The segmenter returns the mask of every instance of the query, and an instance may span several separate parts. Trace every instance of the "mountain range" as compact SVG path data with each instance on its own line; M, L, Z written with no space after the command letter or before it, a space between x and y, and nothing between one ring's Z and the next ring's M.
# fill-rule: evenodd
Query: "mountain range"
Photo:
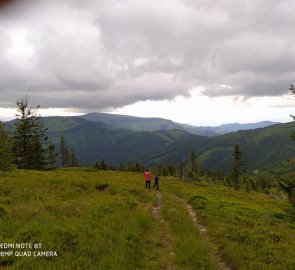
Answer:
M121 128L128 129L134 131L145 131L168 130L177 129L182 130L188 133L197 135L206 136L214 136L224 134L241 130L246 130L266 127L271 125L278 124L278 122L266 121L255 123L242 124L238 123L233 123L220 125L215 127L207 126L195 126L173 122L173 121L161 118L149 118L137 117L124 115L101 113L97 113L97 112L79 116L87 120L97 122L101 122L112 127L117 128Z
M104 159L113 165L117 165L121 162L139 161L148 166L154 166L160 164L176 164L179 160L188 158L191 151L195 150L201 163L204 168L216 169L225 171L229 170L232 158L231 153L235 144L239 143L243 152L245 169L252 170L274 166L295 155L295 143L291 140L290 135L295 129L295 122L276 124L272 122L263 122L255 124L230 124L217 127L204 127L201 133L206 137L194 134L201 129L181 124L169 120L158 118L143 118L110 114L94 113L81 116L69 117L45 117L41 119L48 128L48 135L58 148L60 133L64 134L69 145L75 150L76 154L82 165L92 165L98 160ZM269 126L247 130L235 130L270 125ZM13 127L13 121L5 123L9 126ZM221 136L217 133L226 133ZM228 133L230 130L235 131Z

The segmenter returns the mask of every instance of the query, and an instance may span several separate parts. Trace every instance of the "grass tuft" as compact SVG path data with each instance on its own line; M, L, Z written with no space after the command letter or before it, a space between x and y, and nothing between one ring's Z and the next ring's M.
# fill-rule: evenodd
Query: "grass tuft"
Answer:
M107 187L108 189L109 184L105 183L100 183L102 184L96 184L96 189L100 191L106 191Z

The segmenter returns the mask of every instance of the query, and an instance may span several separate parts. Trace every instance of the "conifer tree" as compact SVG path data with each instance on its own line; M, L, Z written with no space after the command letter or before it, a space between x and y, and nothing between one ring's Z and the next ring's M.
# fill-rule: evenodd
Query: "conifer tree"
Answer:
M168 174L168 167L167 166L163 166L162 172L162 176L167 176Z
M127 171L131 172L134 171L134 168L132 163L129 159L128 163L128 167Z
M95 170L99 170L100 169L98 161L96 161L94 167L97 169Z
M290 172L279 181L281 188L287 193L289 201L293 208L295 208L295 163L293 158L287 160L290 165ZM289 88L290 92L291 95L295 96L295 89L294 85L291 84ZM291 135L292 139L295 140L295 133L294 131ZM293 118L294 122L295 120L295 116L293 115L290 116Z
M188 172L188 176L194 178L198 177L199 173L199 166L197 158L197 156L194 150L192 150L190 155L189 164Z
M177 166L179 174L179 177L184 180L185 175L186 171L186 169L187 161L185 159L181 159L178 163Z
M288 160L290 167L290 172L280 179L279 183L282 189L287 193L288 199L292 207L295 208L295 163L294 159L290 159Z
M294 85L291 84L289 88L290 94L294 96L295 96L295 89ZM295 140L295 130L291 135L292 139ZM295 120L295 116L293 115L290 116L293 118L294 122Z
M172 165L169 165L168 168L168 174L172 176L174 176L176 172L176 167Z
M161 164L159 164L156 169L157 174L164 176L163 175L163 165Z
M125 171L125 166L123 162L120 162L118 169L120 171Z
M57 168L57 158L58 154L55 151L55 145L50 141L49 140L48 151L48 168L49 170L53 170Z
M60 156L61 166L64 167L68 167L69 165L69 152L66 140L63 133L61 133L60 138Z
M242 157L242 152L239 144L237 144L234 146L234 150L232 154L233 158L234 158L233 163L231 174L231 178L232 178L235 189L238 190L240 189L240 169L243 164Z
M78 161L77 159L74 151L73 148L70 148L69 151L69 166L72 167L77 167L78 165Z
M106 161L103 159L100 161L96 161L95 166L96 169L99 170L107 170L108 168Z
M46 162L45 163L46 155L46 149L47 139L46 132L47 130L44 125L41 121L41 118L38 114L39 105L35 109L30 107L29 106L28 99L26 98L22 100L17 102L17 121L14 134L13 141L13 146L15 157L16 163L18 168L27 169L44 169Z
M132 171L141 172L145 171L144 170L144 166L140 163L137 161L136 161L134 166L130 166L132 167Z
M62 167L74 167L79 165L79 162L74 151L74 149L69 147L63 133L61 133L60 136L60 162Z
M0 124L0 171L6 171L11 169L13 164L13 157L12 146L12 142L8 135L7 131L6 131L3 123L1 121Z
M113 171L117 171L117 167L114 165L110 164L108 169Z
M108 170L108 166L105 160L106 159L102 159L99 165L99 166L101 170Z

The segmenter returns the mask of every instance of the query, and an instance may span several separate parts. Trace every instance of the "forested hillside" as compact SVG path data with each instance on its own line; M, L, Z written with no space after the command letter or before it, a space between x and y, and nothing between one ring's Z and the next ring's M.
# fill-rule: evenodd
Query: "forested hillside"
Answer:
M103 159L112 164L118 165L120 162L124 162L129 160L136 161L134 160L142 161L148 155L150 155L164 149L170 144L179 140L182 140L191 136L187 133L181 130L173 130L149 132L135 132L125 129L119 129L113 128L100 122L93 122L77 117L51 117L43 119L45 124L48 128L48 136L58 145L60 133L62 132L66 138L68 142L74 149L81 164L92 165L98 160Z
M277 165L288 158L293 157L295 152L295 144L290 135L295 129L295 125L294 121L289 123L275 125L259 129L235 132L220 136L207 138L203 137L194 136L183 141L177 142L169 146L163 151L149 158L149 162L153 164L160 163L167 164L176 162L183 158L187 158L189 153L192 149L195 150L204 168L218 169L228 171L231 165L232 155L232 149L235 144L240 144L244 157L244 168L247 170L254 170Z

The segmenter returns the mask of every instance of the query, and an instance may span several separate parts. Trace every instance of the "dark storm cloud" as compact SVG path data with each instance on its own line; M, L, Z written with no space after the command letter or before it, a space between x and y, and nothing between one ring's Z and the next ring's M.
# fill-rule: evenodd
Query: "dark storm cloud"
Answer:
M26 95L33 101L45 107L67 107L104 109L110 107L118 107L143 100L153 100L172 99L178 95L188 95L192 89L199 87L204 89L203 94L210 96L236 95L245 97L258 96L277 96L287 93L288 85L295 79L295 34L293 30L295 20L292 12L295 8L295 1L287 0L282 1L266 0L257 1L211 0L186 0L152 1L143 0L77 1L73 0L57 1L19 0L19 5L0 12L0 91L1 95L0 106L14 105L15 101Z

